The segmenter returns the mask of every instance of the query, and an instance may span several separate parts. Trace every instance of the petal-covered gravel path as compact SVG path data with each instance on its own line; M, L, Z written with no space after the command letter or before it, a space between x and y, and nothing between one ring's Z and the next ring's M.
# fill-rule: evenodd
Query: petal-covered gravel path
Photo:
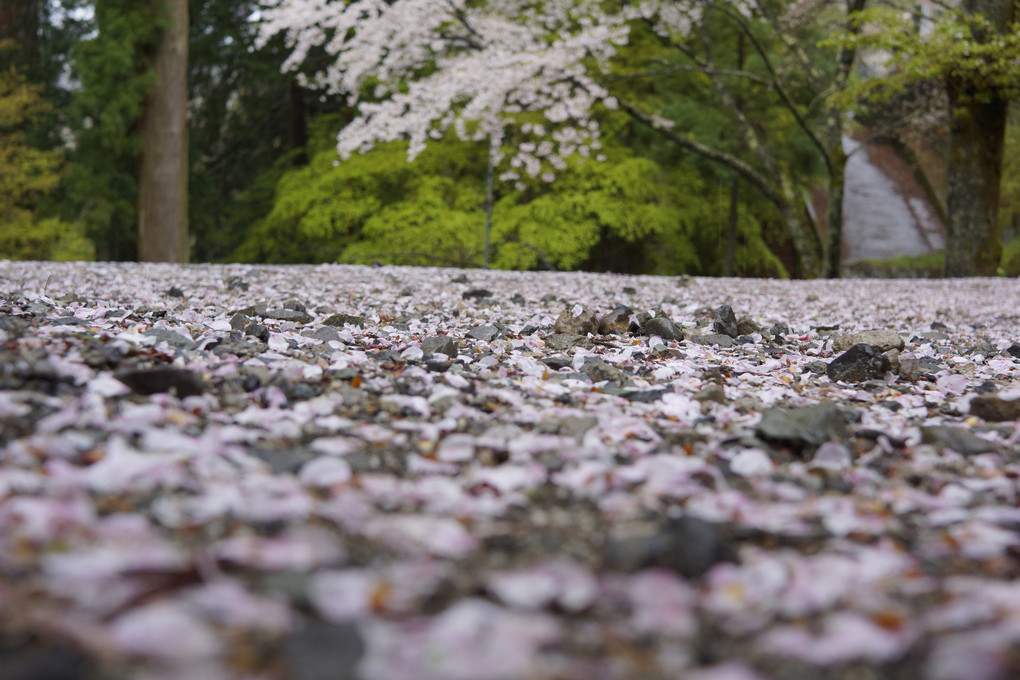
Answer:
M797 282L382 267L0 263L0 675L5 680L402 680L859 679L1002 680L1020 676L1020 281L1011 280Z

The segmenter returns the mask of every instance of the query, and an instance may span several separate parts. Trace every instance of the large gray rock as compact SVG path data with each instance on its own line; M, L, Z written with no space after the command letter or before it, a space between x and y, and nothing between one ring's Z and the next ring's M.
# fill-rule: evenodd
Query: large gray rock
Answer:
M555 321L553 328L553 333L585 336L590 333L593 334L598 333L599 327L597 318L594 312L586 308L582 307L579 313L575 314L573 309L564 310Z
M658 316L647 320L644 324L642 329L643 333L650 336L654 335L666 340L679 340L683 338L682 330L675 325L668 317Z
M1020 398L1011 400L1003 399L999 393L977 395L970 401L970 414L991 422L1014 421L1020 420Z
M452 358L458 356L458 347L456 341L452 338L448 336L428 336L421 340L420 346L424 354L434 354L438 353L443 354Z
M836 405L828 402L816 405L790 409L776 406L764 412L761 420L755 429L756 435L762 439L797 449L815 448L830 440L845 442L849 436L847 425L848 412Z
M603 316L598 319L598 331L603 335L612 333L621 335L627 332L630 324L631 309L624 307L619 307Z
M843 352L860 343L876 346L883 352L894 349L901 350L905 347L905 342L899 334L891 330L877 329L879 330L868 330L857 333L840 335L834 338L833 347L834 351Z
M630 535L611 540L607 547L607 566L612 569L625 572L633 572L650 567L663 567L674 571L687 578L700 578L719 562L737 562L736 555L722 534L719 525L691 516L668 519L656 532L649 535Z
M996 445L980 437L965 429L948 426L931 426L922 428L922 443L933 445L940 450L947 448L963 455L972 455L996 451Z
M738 322L734 312L729 305L722 305L714 311L713 328L714 332L726 335L732 338L737 338L740 334Z
M831 361L826 368L826 373L831 381L858 382L883 378L890 369L889 360L877 346L861 343L853 346L848 350Z

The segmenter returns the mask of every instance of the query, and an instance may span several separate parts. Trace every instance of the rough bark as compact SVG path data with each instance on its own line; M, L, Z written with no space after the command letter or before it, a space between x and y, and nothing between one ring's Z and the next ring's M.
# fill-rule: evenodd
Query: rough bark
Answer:
M140 261L183 262L188 261L188 155L187 118L188 0L155 0L166 22L158 43L154 64L154 83L146 99L140 123L142 145L139 168L138 213L139 242L138 255Z
M951 277L996 275L1001 252L997 221L1005 134L1009 102L1003 93L979 89L973 82L950 76L947 85L951 115L948 159L947 236L945 275ZM1001 33L1008 30L1015 17L1016 0L965 0L961 8L968 13L985 15L995 31Z
M832 147L829 152L829 168L827 194L826 223L826 230L823 253L822 278L839 278L842 259L842 240L844 217L843 205L845 194L845 169L848 157L842 148L840 139L840 146Z

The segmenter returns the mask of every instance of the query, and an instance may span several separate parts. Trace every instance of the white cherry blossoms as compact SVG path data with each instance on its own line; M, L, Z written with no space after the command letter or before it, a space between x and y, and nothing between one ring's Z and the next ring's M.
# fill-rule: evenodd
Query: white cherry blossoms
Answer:
M282 32L293 50L283 68L298 69L313 48L322 47L332 61L308 80L316 85L347 96L360 114L338 133L338 150L342 159L382 142L409 139L409 161L423 151L429 139L438 139L451 128L460 139L489 142L495 163L508 165L499 176L503 181L518 181L525 175L551 181L572 154L600 157L599 128L592 112L598 104L615 109L616 102L588 69L602 67L627 40L630 12L605 13L593 0L552 0L539 4L518 0L479 3L462 0L356 0L349 2L325 0L267 0L262 13L262 42ZM511 130L515 148L507 154L501 153Z

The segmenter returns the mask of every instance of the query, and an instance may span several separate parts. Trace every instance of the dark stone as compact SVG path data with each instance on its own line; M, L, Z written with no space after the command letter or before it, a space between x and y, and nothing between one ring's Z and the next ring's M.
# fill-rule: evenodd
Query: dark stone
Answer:
M618 396L631 402L640 403L652 403L663 398L666 393L670 391L664 388L650 389L644 389L646 390L623 388L613 385L609 385L602 389L603 393Z
M518 334L524 336L529 336L534 334L541 330L539 327L532 324L529 324L521 329Z
M421 340L420 346L424 354L433 354L440 353L452 358L458 356L458 348L455 339L448 336L428 336Z
M735 338L740 334L738 323L735 315L732 309L729 305L723 305L714 310L713 329L715 332Z
M462 299L478 299L492 297L492 293L489 289L477 288L475 289L471 289L462 293Z
M365 324L365 320L363 317L351 315L343 313L334 314L326 318L322 323L327 326L342 327L348 324L358 326L363 328Z
M250 288L250 284L244 280L241 276L231 276L226 280L228 290L237 290L245 292Z
M247 335L252 336L264 342L268 342L269 338L269 329L266 325L253 322L244 327L244 333Z
M160 393L174 393L180 398L202 394L205 389L205 385L199 376L189 370L169 367L158 367L160 368L143 369L128 371L117 374L116 378L138 394L148 395Z
M143 331L142 335L153 337L157 338L157 342L166 342L173 347L180 349L194 349L196 345L194 342L181 334L166 328L151 328Z
M861 343L853 346L848 350L831 361L826 368L826 373L831 381L860 382L871 379L882 379L890 369L889 359L882 353L880 348L867 344Z
M249 317L239 312L232 316L229 323L232 330L237 331L241 331L252 321Z
M790 409L779 407L770 408L762 414L762 419L755 428L755 434L762 439L799 450L817 447L830 440L846 442L849 436L847 425L849 415L847 411L832 403L824 403L816 405Z
M1020 344L1015 343L1006 349L1006 353L1016 358L1020 358Z
M357 666L366 648L357 627L354 623L336 624L306 617L296 625L283 644L283 654L290 672L288 676L294 680L354 680L358 677Z
M611 381L609 382L623 383L626 379L626 375L618 368L600 358L587 358L582 365L580 370L594 382Z
M933 445L940 450L948 448L963 455L971 455L996 451L996 446L992 443L987 441L965 429L948 426L922 427L922 443Z
M466 275L460 274L452 279L451 278L451 283L468 283L468 279Z
M622 292L625 294L630 295L635 295L637 291L634 287L626 286L622 288Z
M731 336L719 333L708 333L695 335L690 337L691 341L697 344L709 346L718 346L722 348L729 348L734 346L735 342Z
M713 383L702 389L693 395L692 399L703 402L726 403L727 400L724 388L720 384Z
M646 335L659 337L666 341L682 339L682 331L667 317L661 316L657 316L647 320L642 327L642 332Z
M510 299L511 303L522 305L526 303L524 296L519 293L515 293Z
M101 677L96 662L77 649L63 642L39 639L34 636L6 635L0 644L0 676L5 680L97 680Z
M301 324L311 323L315 319L305 311L286 308L267 310L265 317L282 321L289 321Z
M600 334L623 334L628 331L630 324L630 320L631 310L626 307L617 307L617 308L598 319L598 330Z
M749 336L756 333L761 333L762 331L761 327L749 316L744 316L738 320L737 324L739 336Z
M554 370L559 370L572 367L572 359L569 357L561 355L555 355L553 356L545 357L539 360L543 363Z
M58 317L48 320L50 324L57 326L63 325L82 326L87 326L88 322L73 316L65 316L61 317Z
M339 332L333 327L320 327L312 331L304 331L303 335L326 342L333 341L340 341Z
M609 568L630 573L649 567L662 567L670 569L687 578L693 579L700 578L719 562L737 562L736 554L724 539L717 524L692 516L667 519L658 532L648 536L633 536L609 541L607 560Z
M1020 399L1006 400L1001 398L997 392L977 395L970 402L970 414L991 422L1015 421L1020 420Z
M493 325L483 325L472 328L466 332L466 336L474 339L491 342L502 335L502 333L499 328Z
M777 322L770 328L769 332L774 336L786 335L791 333L791 328L784 322Z
M184 293L181 289L176 286L172 286L166 293L167 296L180 298L184 297Z
M592 311L586 308L582 308L581 312L575 316L572 309L568 309L563 311L556 320L553 327L553 332L557 334L565 334L579 336L584 336L597 333L599 329L597 317Z
M559 351L563 351L571 348L578 344L582 337L576 334L558 333L553 333L545 336L543 339L546 346L553 350Z

